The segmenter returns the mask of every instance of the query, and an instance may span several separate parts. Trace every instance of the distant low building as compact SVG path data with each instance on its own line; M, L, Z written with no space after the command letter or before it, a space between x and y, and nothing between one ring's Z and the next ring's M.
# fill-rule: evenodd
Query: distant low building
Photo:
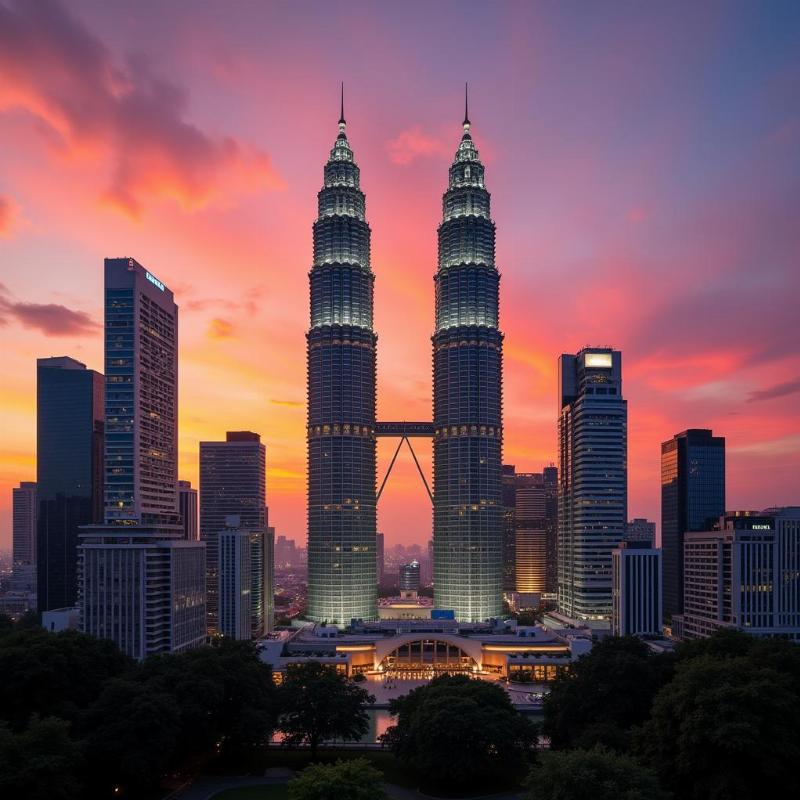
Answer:
M646 542L623 542L612 554L612 633L617 636L660 636L662 632L662 581L661 550L646 546Z

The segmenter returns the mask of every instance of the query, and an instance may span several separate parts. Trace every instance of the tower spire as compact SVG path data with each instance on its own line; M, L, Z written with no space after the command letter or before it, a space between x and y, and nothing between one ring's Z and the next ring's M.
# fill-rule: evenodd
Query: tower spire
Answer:
M465 82L465 114L463 124L466 130L470 127L470 123L468 111L468 83Z
M346 123L344 115L344 96L343 81L341 84L341 98L340 113L340 117L338 123L341 126L345 125Z

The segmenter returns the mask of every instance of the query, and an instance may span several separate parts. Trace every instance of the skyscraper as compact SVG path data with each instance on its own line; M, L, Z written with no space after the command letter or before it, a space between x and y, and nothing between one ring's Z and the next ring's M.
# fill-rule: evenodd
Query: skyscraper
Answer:
M178 310L171 291L147 270L131 258L105 259L105 359L106 367L105 514L107 523L173 524L178 521L177 481L178 351Z
M190 481L180 480L178 483L179 512L184 532L184 539L191 541L195 541L199 540L198 518L198 491L192 487Z
M502 335L498 328L499 273L495 265L495 227L490 215L490 196L484 185L484 169L470 132L470 121L466 110L462 137L449 172L448 187L443 197L443 220L438 229L438 270L436 276L436 316L433 343L434 501L434 563L435 607L454 611L458 621L480 621L502 614L503 564L503 511L501 485L502 435Z
M105 260L106 315L105 320L105 353L106 373L105 524L83 527L79 552L79 600L81 629L92 635L113 640L123 652L139 660L158 653L181 651L205 642L205 545L185 539L178 512L177 479L177 309L171 292L159 279L131 258Z
M365 197L360 188L360 173L348 141L343 106L337 138L324 169L324 184L318 195L318 216L313 227L313 264L310 274L310 328L307 335L308 399L308 615L309 619L347 625L353 618L374 619L377 614L376 501L376 335L373 330L373 274L370 264L370 229L365 219Z
M636 518L627 522L625 537L625 541L631 543L642 543L651 548L655 547L656 524L644 518Z
M37 359L37 485L38 507L37 532L37 607L40 612L73 606L77 603L79 530L82 526L103 522L104 446L104 376L68 356Z
M514 465L503 464L501 468L501 490L503 513L503 591L512 592L516 590L516 537L515 514L516 492L516 471Z
M266 495L266 450L258 433L247 431L228 431L224 441L204 441L199 444L200 496L200 537L206 544L207 568L207 602L209 629L216 630L218 607L218 536L225 528L226 518L236 516L243 531L265 531L267 526L265 501Z
M406 591L418 591L420 587L421 573L420 562L416 559L399 567L398 578L399 589L401 592Z
M543 469L543 479L545 495L546 563L545 593L549 595L551 600L556 596L558 583L557 554L558 526L558 468L551 464Z
M612 610L612 551L624 537L627 518L627 409L622 394L621 352L607 348L586 348L574 355L561 355L559 362L559 472L558 604L561 611L570 617L586 620L610 621Z
M664 614L669 617L683 613L683 545L685 532L706 530L725 513L725 438L714 436L709 429L690 429L676 435L661 445L661 501L662 505L661 538L664 566Z
M515 592L527 594L540 594L545 592L547 547L545 518L546 514L545 493L542 473L517 473L515 477L516 484L515 499Z
M14 591L24 592L30 596L28 602L32 603L36 585L36 535L37 501L36 483L22 481L19 486L12 489L12 586Z
M385 538L383 533L378 532L376 535L376 551L377 573L377 580L379 587L383 583L385 575Z

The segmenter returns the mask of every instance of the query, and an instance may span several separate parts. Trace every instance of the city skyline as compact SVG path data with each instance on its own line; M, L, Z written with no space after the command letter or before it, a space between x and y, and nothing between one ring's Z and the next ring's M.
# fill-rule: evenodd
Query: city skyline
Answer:
M464 78L468 79L478 144L492 176L505 335L505 463L536 472L556 457L557 358L584 345L610 344L624 353L629 420L629 517L659 518L659 443L690 427L714 428L728 443L728 506L758 508L791 503L800 450L798 333L792 319L800 278L791 271L797 246L788 200L797 154L796 100L789 95L798 56L787 50L798 21L785 15L786 38L742 9L718 20L711 9L687 9L683 24L660 11L612 13L620 53L643 61L635 75L607 41L591 40L606 23L593 12L536 11L529 41L459 54L460 34L418 42L418 61L391 79L365 75L358 64L372 53L391 61L412 46L412 26L397 19L397 43L369 40L358 57L347 55L330 75L331 30L304 14L305 35L291 40L298 59L317 47L309 63L275 78L285 48L271 39L272 53L244 24L263 34L256 11L222 22L199 8L190 40L179 14L166 8L160 32L148 27L146 7L128 6L126 26L112 26L113 15L95 3L74 3L69 9L49 3L50 24L37 26L34 4L0 7L19 35L0 57L0 73L48 47L49 66L63 69L66 94L33 79L3 82L0 94L0 166L6 178L0 199L0 315L9 364L0 399L9 432L0 450L0 546L10 547L12 486L35 477L35 362L38 357L69 355L102 372L102 257L133 254L174 290L182 313L179 476L197 486L197 444L236 429L259 430L269 451L270 514L280 534L305 542L304 344L309 238L319 167L338 109L338 80L346 81L349 129L370 199L376 293L379 419L430 419L430 329L441 179L458 135ZM428 542L431 510L410 459L399 460L379 507L378 525L388 542ZM122 70L152 115L136 149L124 156L128 132L110 120L119 100L100 73L110 63ZM86 78L94 93L84 122L71 116L64 99ZM647 52L663 22L683 44ZM498 21L478 9L487 41L499 26L512 27L517 10ZM129 67L117 51L146 53L153 75ZM378 442L378 480L384 476L394 443ZM430 27L444 32L449 7L445 4L428 15ZM678 75L708 74L708 86L683 87ZM702 34L719 21L717 47L707 51ZM172 102L164 82L187 95L187 106ZM421 463L430 475L430 448L419 443ZM199 155L211 155L211 172L198 168ZM291 23L293 12L286 8L269 12ZM372 9L360 23L390 15ZM482 70L496 58L491 80Z

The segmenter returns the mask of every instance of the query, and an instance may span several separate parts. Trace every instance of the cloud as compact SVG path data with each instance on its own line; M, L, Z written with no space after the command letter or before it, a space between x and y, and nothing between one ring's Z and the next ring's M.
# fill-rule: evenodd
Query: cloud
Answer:
M750 393L747 402L749 403L773 399L800 392L800 379L791 381L778 384L763 390L756 390Z
M418 124L403 131L396 137L385 144L391 161L396 164L405 166L420 158L435 156L448 156L449 148L443 141L425 133Z
M7 288L0 284L0 325L8 324L9 318L15 320L27 328L35 329L50 337L73 336L84 336L96 333L100 326L85 312L73 310L58 304L43 304L20 302L10 299Z
M0 194L0 237L6 238L10 236L16 219L16 206L10 198Z
M221 318L214 318L209 322L208 334L209 338L216 339L227 339L234 338L234 327L231 322Z
M301 401L297 401L293 400L285 399L270 398L269 402L274 405L292 407L302 407L306 404Z
M187 121L188 94L180 87L157 76L143 60L130 57L122 63L111 50L56 0L13 1L10 6L0 5L0 109L24 109L44 124L65 155L75 159L94 158L109 166L109 178L101 196L105 203L133 218L139 218L149 200L172 200L188 211L241 194L284 185L268 155L229 136L213 136Z

